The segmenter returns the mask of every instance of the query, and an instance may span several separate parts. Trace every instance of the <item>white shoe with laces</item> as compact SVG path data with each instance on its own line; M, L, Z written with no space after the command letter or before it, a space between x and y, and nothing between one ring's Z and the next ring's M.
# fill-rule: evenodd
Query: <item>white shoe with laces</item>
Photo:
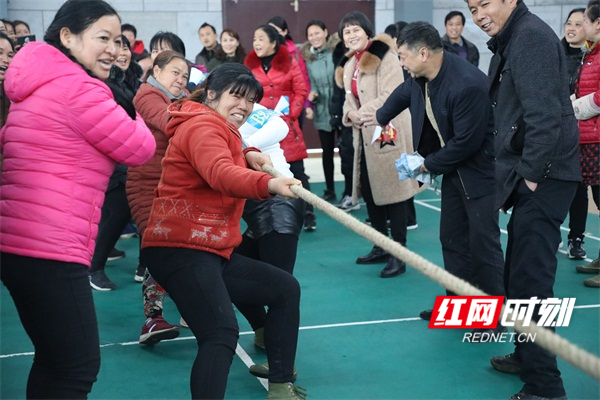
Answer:
M341 202L338 206L341 210L348 212L354 211L360 209L360 204L356 203L357 204L353 204L352 199L352 197L348 195L344 195Z

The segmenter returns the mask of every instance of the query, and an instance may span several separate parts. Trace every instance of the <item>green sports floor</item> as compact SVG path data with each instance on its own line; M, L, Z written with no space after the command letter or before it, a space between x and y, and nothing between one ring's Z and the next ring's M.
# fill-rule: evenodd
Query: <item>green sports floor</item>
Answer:
M295 273L302 287L301 328L296 362L298 377L296 384L307 389L311 399L506 399L523 386L517 376L496 372L489 364L489 357L512 352L513 345L509 343L462 343L463 329L427 329L427 322L418 318L419 312L432 306L435 296L444 294L443 288L411 268L401 277L381 279L378 274L383 265L358 266L354 262L356 257L369 251L371 244L321 212L317 212L317 231L301 235ZM196 351L195 341L189 330L182 328L180 338L149 347L137 344L144 319L140 285L132 280L137 263L137 239L119 241L117 247L127 252L127 258L109 263L106 274L119 286L115 292L94 292L102 349L102 367L90 399L189 399L189 374ZM558 334L596 355L600 354L600 290L583 287L582 280L590 276L576 274L574 267L580 262L568 260L564 246L558 253L559 264L555 288L555 297L577 297L576 306L569 326L557 329ZM0 399L24 399L27 375L33 359L32 346L20 323L7 290L2 286L0 290ZM263 382L247 373L248 365L266 361L266 355L254 347L252 332L244 319L240 318L240 337L238 351L231 367L226 399L264 399L267 393ZM408 247L438 265L443 264L438 235L440 197L434 191L428 190L418 195L416 203L418 229L409 232ZM559 362L569 399L600 399L600 382L560 359ZM599 217L589 214L586 247L590 256L597 254L600 244ZM179 315L171 299L165 301L165 318L172 323L179 322ZM366 208L351 214L362 221L366 218ZM323 184L313 184L313 193L323 193ZM507 216L502 215L501 228L506 226Z

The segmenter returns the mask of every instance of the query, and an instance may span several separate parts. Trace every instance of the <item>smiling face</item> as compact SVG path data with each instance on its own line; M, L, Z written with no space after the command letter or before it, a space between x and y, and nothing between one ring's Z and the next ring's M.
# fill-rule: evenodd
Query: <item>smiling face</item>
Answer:
M0 83L4 83L3 82L5 78L6 71L14 55L13 47L8 40L4 39L0 39Z
M111 66L119 54L120 49L119 42L121 38L120 21L116 15L108 15L100 18L85 30L79 34L75 35L67 28L63 27L60 32L61 43L69 50L72 56L95 76L103 80L108 78Z
M313 47L313 48L318 49L322 48L325 44L327 39L327 34L328 34L326 29L324 30L320 27L316 25L311 25L307 30L307 38L310 43Z
M368 36L362 27L358 25L349 25L344 27L342 31L343 36L343 40L347 48L356 52L360 52L366 48L369 42Z
M224 52L227 56L234 56L237 49L239 45L239 41L234 37L232 36L227 32L223 32L221 36L221 46Z
M517 5L517 0L468 0L468 5L472 15L475 24L490 37L496 36L502 29Z
M260 59L264 57L269 56L275 53L276 43L275 41L271 42L269 39L269 37L265 31L261 29L257 29L254 34L253 43L253 47L256 54Z
M447 21L445 26L446 34L450 40L455 43L459 41L464 27L461 16L459 15L455 15Z
M423 55L421 50L415 52L411 50L405 45L401 45L399 48L399 57L401 66L407 71L408 71L413 78L417 78L422 76L425 67L424 62Z
M252 111L255 103L247 97L230 93L228 88L226 89L218 100L213 100L216 96L216 92L209 90L208 93L208 100L207 105L214 109L220 115L237 128L242 126Z
M153 66L153 76L158 82L174 96L179 96L185 87L186 87L189 75L187 62L179 58L174 58L162 69L158 66Z
M584 28L584 13L578 12L573 12L569 17L565 24L565 40L573 47L582 47L586 39L586 34Z
M129 68L131 61L132 55L130 50L128 46L123 42L121 42L121 46L119 54L116 60L115 59L115 63L121 70L125 71Z

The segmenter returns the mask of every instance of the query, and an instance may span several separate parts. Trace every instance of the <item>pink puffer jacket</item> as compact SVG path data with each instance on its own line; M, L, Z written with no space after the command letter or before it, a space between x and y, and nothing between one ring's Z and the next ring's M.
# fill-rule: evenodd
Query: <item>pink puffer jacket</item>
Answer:
M78 263L89 266L95 246L95 240L108 180L117 162L136 167L149 160L155 149L155 141L141 117L134 121L116 104L108 87L101 81L88 75L81 66L75 63L54 47L40 42L33 42L24 46L14 58L6 74L5 86L6 94L12 102L7 122L0 132L0 148L3 158L0 193L0 251L31 257Z

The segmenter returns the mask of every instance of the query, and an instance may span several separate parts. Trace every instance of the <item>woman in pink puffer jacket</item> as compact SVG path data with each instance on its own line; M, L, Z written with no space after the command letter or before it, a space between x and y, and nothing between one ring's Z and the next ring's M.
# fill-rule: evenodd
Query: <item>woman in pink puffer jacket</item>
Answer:
M14 58L6 74L5 91L12 103L6 124L0 132L0 148L3 158L0 201L0 247L2 263L1 278L11 294L24 327L35 347L35 355L27 386L27 398L85 398L90 391L100 365L98 329L87 271L92 257L105 189L116 162L136 167L149 160L155 149L154 139L142 119L133 120L115 102L110 90L103 82L118 54L120 35L120 20L115 10L103 1L68 1L59 10L44 37L46 43L34 42L25 45Z

